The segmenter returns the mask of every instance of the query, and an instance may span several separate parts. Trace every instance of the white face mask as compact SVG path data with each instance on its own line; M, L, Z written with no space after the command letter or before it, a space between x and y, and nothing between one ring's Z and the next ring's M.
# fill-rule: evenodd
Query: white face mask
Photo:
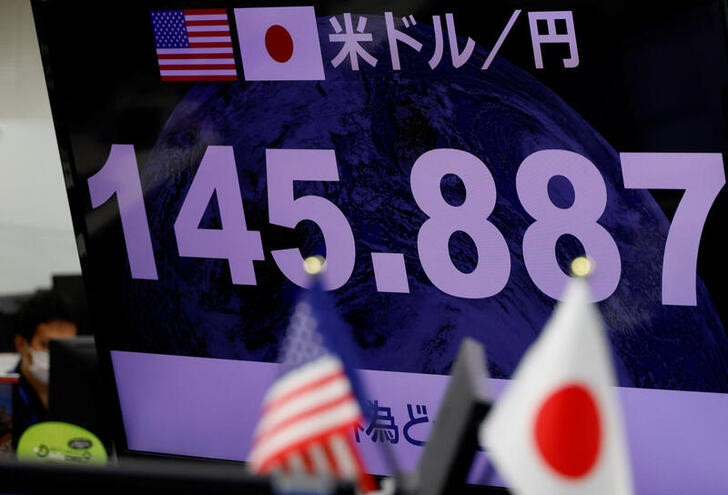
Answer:
M30 349L32 359L32 363L28 367L29 372L39 381L44 384L47 384L49 380L49 370L50 366L49 351Z

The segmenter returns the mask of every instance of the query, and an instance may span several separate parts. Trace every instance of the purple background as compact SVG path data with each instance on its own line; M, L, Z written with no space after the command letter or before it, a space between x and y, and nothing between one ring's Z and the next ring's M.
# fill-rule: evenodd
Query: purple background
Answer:
M278 365L269 363L111 351L129 448L133 450L234 460L246 460L263 395L278 373ZM728 481L728 471L724 465L728 455L728 396L720 394L619 388L625 420L636 492L640 495L724 494ZM406 404L426 404L430 419L435 417L448 380L446 376L364 370L361 375L370 397L391 408L400 428L406 417ZM394 449L402 468L413 470L423 449L404 442L402 434ZM376 474L389 474L376 445L364 437L361 446L369 470ZM487 462L480 453L471 471L470 482L482 482ZM496 397L507 386L508 380L490 379L490 385ZM489 483L501 484L496 478Z

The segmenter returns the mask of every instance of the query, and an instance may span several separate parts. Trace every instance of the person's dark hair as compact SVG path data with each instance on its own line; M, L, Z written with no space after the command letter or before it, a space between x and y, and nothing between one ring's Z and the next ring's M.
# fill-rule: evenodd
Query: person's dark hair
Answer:
M60 295L50 290L39 290L30 298L23 303L16 314L15 333L20 334L28 341L32 340L37 328L40 324L58 320L77 323L77 319L73 312Z

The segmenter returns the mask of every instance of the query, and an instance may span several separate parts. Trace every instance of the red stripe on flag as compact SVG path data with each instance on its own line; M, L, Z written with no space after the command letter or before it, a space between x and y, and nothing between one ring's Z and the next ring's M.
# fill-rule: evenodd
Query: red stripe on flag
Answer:
M293 390L290 392L277 399L273 402L265 405L262 414L263 416L271 410L271 409L280 407L284 403L305 393L334 381L344 378L345 374L343 370L340 370L313 381L309 382L305 385Z
M357 470L359 474L358 481L361 489L364 493L376 490L376 486L373 480L369 474L365 472L364 462L358 449L355 444L351 434L345 436L350 453L355 461Z
M314 408L306 410L298 414L294 415L279 423L271 429L254 439L253 446L252 448L255 449L257 445L263 442L268 438L285 428L297 422L336 407L347 402L355 403L355 397L350 393L336 399L322 404Z
M184 15L214 15L227 14L227 9L184 9Z
M163 81L237 81L237 76L234 75L224 76L199 75L201 76L162 76L161 79Z
M166 65L160 64L160 68L166 70L207 70L224 69L228 69L235 70L235 64L229 63L227 64L216 64L204 65L200 64L182 65Z
M330 437L335 434L341 434L345 436L349 436L355 425L353 424L330 429L319 434L310 436L295 443L288 444L283 448L275 452L262 461L258 470L259 474L266 474L273 468L275 464L285 458L285 456L292 452L299 452L304 446L317 441L322 443L327 442Z
M294 461L293 460L292 455L293 453L291 452L282 457L282 462L285 462L288 469L288 472L292 474L296 474L298 471L298 467Z
M190 39L190 41L194 41L194 38L199 37L216 37L229 36L231 32L227 31L194 31L192 32L188 32L188 36Z
M193 48L218 48L216 47L223 48L232 48L232 42L193 42L191 39L188 47Z
M331 449L330 442L324 442L323 445L324 452L328 463L331 467L334 474L337 477L341 475L341 471L339 467L339 464Z
M182 54L158 54L158 57L160 60L165 59L228 59L232 57L231 53L197 54L193 54L186 53Z
M186 23L187 26L227 26L228 24L227 20L187 20Z
M300 453L304 463L306 471L311 474L315 474L314 464L311 458L309 451L314 442L311 442L311 444L307 445Z

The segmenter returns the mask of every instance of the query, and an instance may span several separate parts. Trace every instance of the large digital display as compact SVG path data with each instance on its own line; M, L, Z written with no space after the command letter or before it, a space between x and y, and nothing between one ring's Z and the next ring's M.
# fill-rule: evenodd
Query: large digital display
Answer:
M296 299L307 283L301 260L314 253L326 256L325 282L351 332L376 414L355 434L375 473L386 473L389 467L375 457L377 444L389 442L405 467L414 465L436 413L446 376L464 336L484 343L494 390L500 390L544 325L567 282L569 261L585 253L597 266L589 282L608 331L626 411L636 482L641 493L665 483L675 489L698 481L676 473L665 482L648 462L671 441L685 454L715 449L712 429L728 426L728 349L724 281L719 278L726 264L717 241L725 217L725 133L722 101L727 69L720 1L678 2L656 8L599 2L493 2L477 7L438 2L354 5L336 3L222 2L123 2L113 10L91 3L50 0L33 2L59 143L97 336L113 367L129 450L245 460L263 392L274 376L278 350ZM656 439L658 424L690 440ZM473 482L498 483L473 473ZM718 487L720 472L707 479Z

